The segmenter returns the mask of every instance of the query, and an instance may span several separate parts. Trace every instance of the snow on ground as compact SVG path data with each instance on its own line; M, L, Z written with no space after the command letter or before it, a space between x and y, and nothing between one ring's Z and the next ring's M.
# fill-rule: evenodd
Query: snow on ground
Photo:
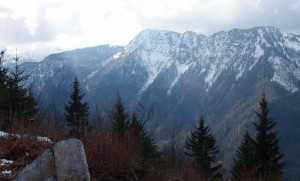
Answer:
M8 133L6 133L2 131L0 131L0 137L4 137L8 136Z
M0 158L0 175L5 176L3 177L11 176L13 174L13 170L10 170L12 164L14 164L14 162L13 160L3 159L5 158ZM17 138L26 137L27 135L14 134L10 134L3 131L0 131L0 137L7 137L12 136ZM52 143L51 139L50 139L46 137L40 136L36 136L38 137L33 137L38 141L43 142L47 142Z
M14 162L12 160L2 159L0 159L0 166L3 166L8 164L12 164Z
M1 172L3 175L11 175L12 171L10 170L5 170Z
M11 134L1 131L0 132L0 137L6 137L11 136L19 138L22 137L26 137L26 135L15 134ZM38 136L35 138L39 141L52 143L51 139L50 139L46 137Z
M11 163L12 165L14 161L5 159L0 159L0 168L3 167L5 168L6 167L10 165ZM1 173L3 176L7 176L12 174L12 171L6 168L6 169L3 170L1 169L2 170Z

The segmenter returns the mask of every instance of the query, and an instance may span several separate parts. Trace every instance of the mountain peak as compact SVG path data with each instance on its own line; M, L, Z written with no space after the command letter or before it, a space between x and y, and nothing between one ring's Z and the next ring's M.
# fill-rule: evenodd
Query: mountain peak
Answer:
M175 32L166 30L150 29L146 29L138 34L128 45L126 48L129 51L131 51L139 47L145 49L151 49L156 46L163 44L169 44L175 36L176 37L180 36L180 34Z

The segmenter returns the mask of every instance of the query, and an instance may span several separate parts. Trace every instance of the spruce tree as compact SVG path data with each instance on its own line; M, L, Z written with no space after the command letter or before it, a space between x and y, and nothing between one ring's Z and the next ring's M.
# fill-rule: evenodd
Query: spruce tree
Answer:
M80 84L77 78L76 77L72 84L73 90L71 94L70 95L70 100L67 105L65 103L66 118L67 124L68 122L68 126L70 126L70 130L69 135L79 137L83 135L86 130L87 132L88 126L88 122L89 110L88 103L83 101L85 94L84 92L83 94L80 88Z
M277 135L276 131L273 130L276 125L275 119L269 116L269 112L268 103L264 94L259 103L260 107L260 111L256 113L258 119L258 123L254 123L256 130L256 137L253 143L255 153L254 157L256 162L256 166L258 171L257 174L258 180L262 180L266 181L273 180L283 180L283 173L282 171L283 163L281 163L281 159L283 156L279 149L279 139Z
M156 144L155 140L152 135L147 132L144 127L144 126L138 118L134 112L131 117L131 120L129 125L130 137L131 140L134 140L142 166L144 167L146 166L148 162L153 162L157 161L160 157L161 155Z
M193 158L193 163L194 165L198 170L201 176L205 179L210 179L218 175L219 175L219 170L223 164L219 164L215 163L216 159L216 155L219 153L219 149L217 145L214 137L211 132L209 127L205 125L203 117L201 116L198 126L194 128L191 132L190 138L188 135L185 145L186 151L185 150L186 155L187 155Z
M7 83L9 77L8 76L8 72L6 68L4 68L2 62L3 64L4 59L5 51L1 51L0 54L0 129L3 126L4 122L5 115L6 109L6 103L8 102L7 97L8 94L6 93L8 92Z
M3 64L5 51L1 51L0 54L0 102L1 102L0 106L2 106L3 103L2 103L6 96L5 91L6 93L7 88L7 84L8 78L7 69L3 67Z
M3 63L4 59L5 51L1 51L0 54L0 87L2 91L6 86L7 80L8 80L7 69L3 67ZM2 98L2 93L1 96Z
M128 113L127 113L119 93L118 92L116 98L111 113L112 133L114 138L123 140L126 139L129 126Z
M253 178L254 170L254 163L255 165L254 158L254 153L252 141L253 141L248 132L247 130L243 137L243 139L240 146L239 146L237 151L236 153L236 157L234 160L234 164L231 171L232 178L230 179L233 181L237 181L244 180L248 179Z
M27 126L30 120L34 120L34 117L37 112L37 104L36 100L33 95L31 89L26 87L24 82L28 79L29 75L24 75L24 71L21 71L19 67L19 57L15 56L15 67L14 71L10 72L10 76L7 82L8 91L7 93L7 97L4 109L5 111L5 118L7 121L7 126L11 126L13 121L22 122L20 123L24 125L22 126Z

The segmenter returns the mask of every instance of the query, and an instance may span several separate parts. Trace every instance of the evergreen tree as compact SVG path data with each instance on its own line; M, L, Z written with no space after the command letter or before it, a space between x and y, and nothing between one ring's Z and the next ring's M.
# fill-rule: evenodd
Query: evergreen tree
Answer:
M0 129L3 126L4 122L3 122L5 117L6 103L8 102L7 97L8 99L7 94L8 90L7 85L8 78L9 78L7 73L7 69L3 67L3 64L5 51L1 51L0 54Z
M22 125L26 127L30 120L33 120L35 115L37 112L37 103L32 93L30 88L26 88L25 83L29 76L28 75L24 75L24 71L21 71L19 67L18 60L19 62L19 57L16 56L15 61L15 70L9 73L12 75L8 78L7 85L8 89L6 102L4 105L5 118L7 122L7 126L11 126L13 120L14 121L21 121Z
M6 97L5 92L7 89L7 82L8 80L7 69L3 67L3 64L5 51L1 51L0 54L0 100L2 104L3 99ZM1 106L3 105L1 104L0 104Z
M185 154L193 158L193 163L195 167L199 170L200 175L206 179L209 179L219 175L219 169L221 168L222 164L216 164L215 162L216 156L219 152L219 149L217 145L216 147L216 142L214 137L211 132L209 127L205 126L203 117L201 116L198 127L195 127L191 132L190 138L188 135L185 146L186 150Z
M256 113L258 119L258 123L254 123L256 130L256 137L253 142L255 154L254 157L256 162L256 166L258 170L257 176L258 176L257 180L262 180L266 181L271 180L283 180L283 174L282 169L283 165L280 161L283 156L279 149L279 140L276 131L272 131L276 125L275 119L269 116L269 112L268 103L264 94L259 103L260 105L260 111Z
M85 94L84 92L83 94L80 88L80 84L77 78L76 77L72 84L73 90L71 94L70 95L71 100L69 101L67 105L65 103L66 119L69 127L70 125L70 135L80 137L88 128L88 122L89 110L88 103L83 101L82 99L84 98Z
M112 133L114 138L119 139L126 139L129 126L128 114L125 109L124 105L121 98L119 94L117 92L117 94L113 108L111 112Z
M153 162L157 161L160 157L161 155L156 144L155 140L152 135L148 133L145 129L143 124L141 122L137 117L135 113L133 113L131 119L130 124L129 124L131 140L135 140L134 141L136 145L136 149L138 150L139 157L143 167L145 167L148 162Z
M7 79L8 81L7 69L3 67L3 64L2 64L4 60L5 51L1 51L0 54L0 88L4 88L6 87Z
M234 160L234 164L231 171L232 177L231 181L237 181L249 179L252 177L253 179L254 168L253 168L255 163L254 160L254 153L252 141L253 141L248 132L247 130L243 138L241 145L238 148L237 152L236 153L236 157Z

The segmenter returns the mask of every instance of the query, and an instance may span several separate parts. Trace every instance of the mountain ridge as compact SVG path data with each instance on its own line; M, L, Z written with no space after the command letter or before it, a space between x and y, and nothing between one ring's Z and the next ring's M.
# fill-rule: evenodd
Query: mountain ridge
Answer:
M223 159L231 159L236 148L236 144L245 130L249 128L255 119L255 112L258 100L265 92L270 102L271 112L274 108L274 117L278 118L278 131L282 141L285 152L288 156L285 161L298 166L300 154L292 152L293 146L298 143L291 135L298 137L300 112L299 100L300 94L300 36L287 33L282 33L279 29L271 27L257 27L249 29L234 29L230 31L217 33L207 36L191 32L180 33L164 30L146 30L137 35L126 47L105 45L59 53L47 57L40 62L22 64L23 68L31 75L30 82L42 102L56 102L59 106L66 102L71 88L71 83L75 77L79 78L87 99L91 105L99 103L104 105L113 102L116 91L118 91L132 110L139 101L146 106L155 105L157 111L156 116L160 123L160 129L167 130L171 122L179 122L185 134L202 114L211 126L224 153Z

